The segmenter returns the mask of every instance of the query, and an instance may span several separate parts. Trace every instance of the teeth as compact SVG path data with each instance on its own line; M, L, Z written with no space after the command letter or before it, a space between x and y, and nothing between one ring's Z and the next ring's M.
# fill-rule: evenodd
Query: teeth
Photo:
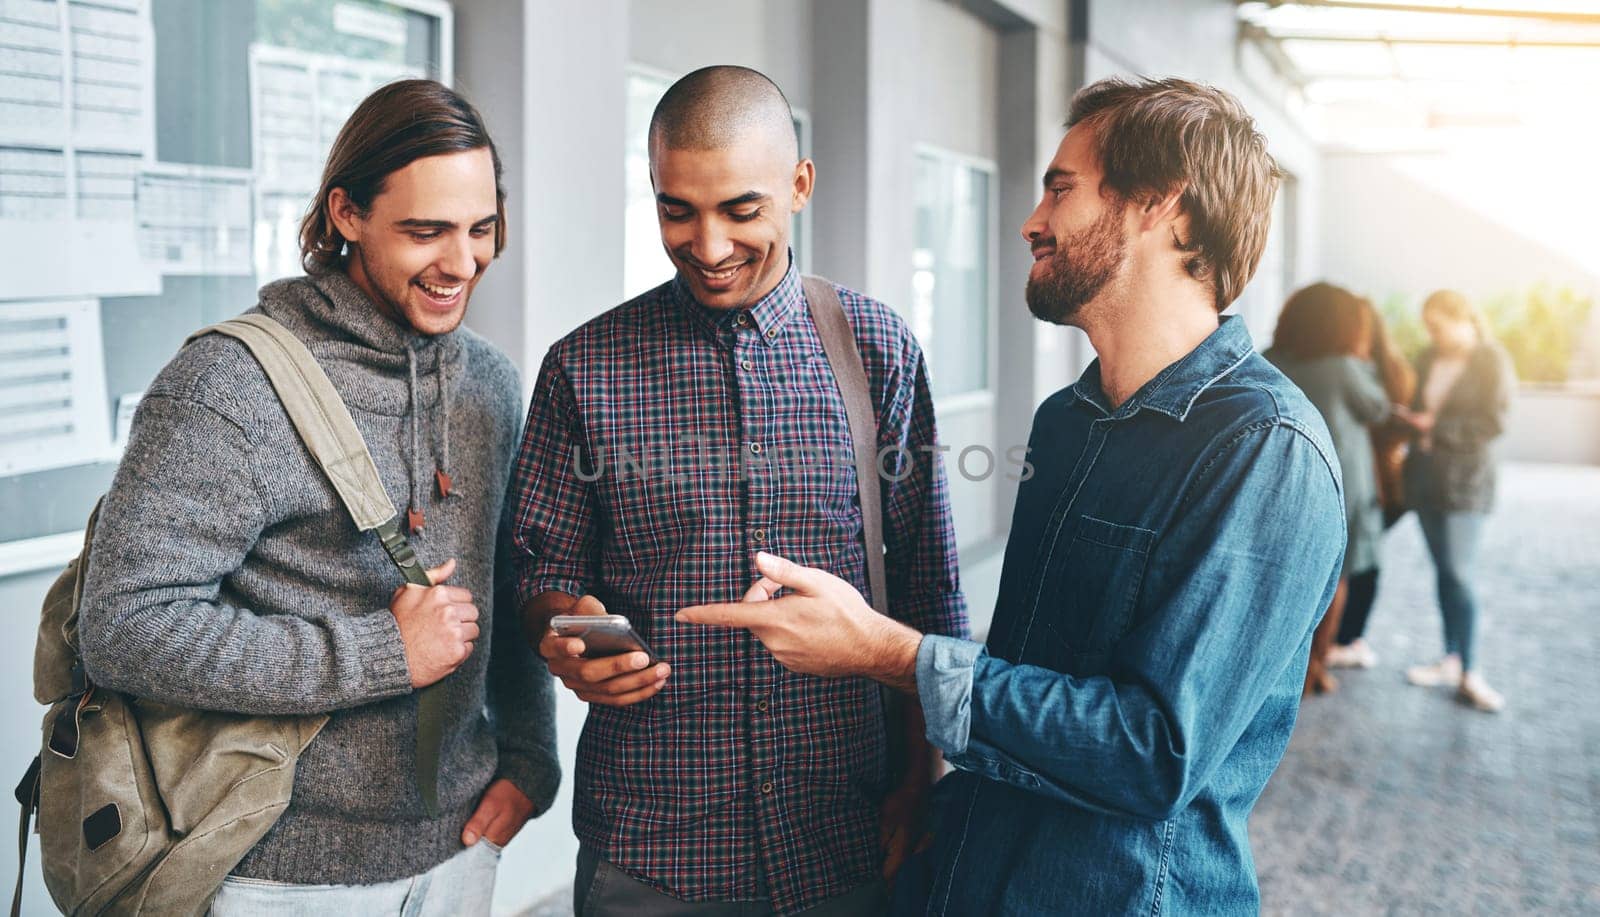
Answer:
M725 280L731 278L736 272L739 266L737 266L721 271L713 271L705 269L700 269L701 273L708 278L715 280Z
M422 281L418 281L418 285L433 296L443 299L448 299L453 297L462 289L463 285L458 285L451 287L436 286Z

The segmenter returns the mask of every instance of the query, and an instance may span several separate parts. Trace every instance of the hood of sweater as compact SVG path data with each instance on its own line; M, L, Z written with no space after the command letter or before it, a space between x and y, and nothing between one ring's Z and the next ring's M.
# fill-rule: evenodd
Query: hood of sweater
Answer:
M343 272L334 271L274 281L261 288L258 310L283 324L304 341L332 376L337 369L329 363L348 363L381 377L363 386L359 377L342 379L341 392L365 409L408 418L410 433L410 471L406 510L407 526L413 534L423 528L423 489L432 485L441 499L451 495L449 424L452 382L461 379L464 346L459 328L445 335L425 336L389 317ZM399 399L392 385L382 385L385 376L404 381L404 397ZM425 399L423 383L433 378L437 396ZM423 467L425 454L432 465L432 481Z

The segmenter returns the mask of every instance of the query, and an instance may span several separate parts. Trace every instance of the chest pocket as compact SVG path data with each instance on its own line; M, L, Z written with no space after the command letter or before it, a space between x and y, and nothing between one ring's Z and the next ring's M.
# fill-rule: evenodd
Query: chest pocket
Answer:
M1147 529L1111 523L1088 515L1078 518L1066 551L1057 550L1046 582L1052 585L1041 598L1037 613L1059 645L1055 648L1070 660L1087 663L1104 656L1129 629L1155 533Z

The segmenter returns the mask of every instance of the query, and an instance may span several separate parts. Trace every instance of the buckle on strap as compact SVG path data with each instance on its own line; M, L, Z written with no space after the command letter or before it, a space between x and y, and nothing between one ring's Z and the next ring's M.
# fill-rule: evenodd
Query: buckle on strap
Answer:
M427 586L431 584L414 551L400 526L399 517L396 516L377 526L374 531L383 547L406 581L411 584Z

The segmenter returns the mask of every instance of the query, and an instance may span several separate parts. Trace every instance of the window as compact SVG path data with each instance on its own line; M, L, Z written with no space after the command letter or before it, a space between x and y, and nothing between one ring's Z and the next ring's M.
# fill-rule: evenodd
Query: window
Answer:
M673 78L642 68L634 68L629 71L627 86L625 154L624 295L630 299L672 278L675 270L662 247L648 160L648 128L655 107L672 83ZM793 219L790 242L799 270L809 270L809 213L803 211ZM810 121L807 112L796 110L793 116L801 157L808 156L810 148Z
M938 150L923 148L917 152L915 178L916 213L912 259L912 302L911 325L926 354L934 395L940 399L990 390L990 351L993 304L993 202L994 166Z

